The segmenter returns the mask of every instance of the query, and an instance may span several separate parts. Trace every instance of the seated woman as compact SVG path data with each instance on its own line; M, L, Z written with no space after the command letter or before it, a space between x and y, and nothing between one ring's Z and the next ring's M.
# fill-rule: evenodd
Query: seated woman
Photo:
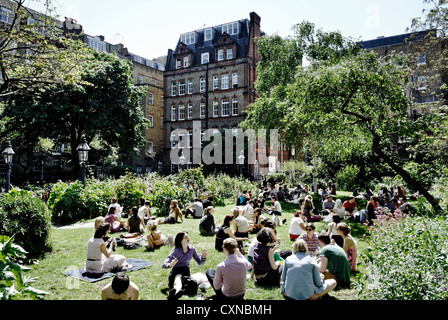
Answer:
M284 268L281 279L282 279L281 292L284 295L285 299L292 300L315 300L320 298L332 290L336 288L336 280L330 279L323 281L321 278L318 266L316 260L307 255L307 245L305 241L300 238L293 243L293 254L285 260Z
M317 233L315 231L315 227L313 223L308 223L305 225L306 233L301 234L298 239L303 239L307 244L308 249L307 254L308 254L312 256L317 256L319 248L319 242Z
M109 208L107 215L105 218L105 222L109 223L110 225L110 232L115 233L113 232L118 232L122 229L125 229L125 222L124 220L120 220L115 214L116 210L116 207L113 206Z
M280 286L280 280L283 266L280 261L275 261L274 254L275 250L278 248L278 244L272 247L271 245L275 239L271 228L264 227L257 233L257 238L258 242L255 246L253 254L253 269L252 273L257 284L269 286Z
M154 249L161 246L165 244L166 238L167 237L160 232L162 231L157 231L157 221L155 220L150 220L149 222L148 220L147 228L149 232L149 234L147 237L147 241L148 243L147 248L150 249Z
M129 210L129 214L130 216L127 221L127 226L128 232L120 235L121 238L136 238L141 235L144 231L144 224L143 220L138 214L138 207L134 207Z
M236 237L231 227L231 224L234 224L234 216L232 215L225 216L222 226L221 226L218 230L216 234L215 243L215 249L220 252L224 251L223 250L223 241L228 238L232 238L236 240L237 242L242 241L246 241L250 240L246 237Z
M261 221L265 220L264 216L261 215L262 211L262 209L260 208L256 208L254 211L252 218L252 221L249 222L249 232L254 233L258 233L261 229L263 226L261 225Z
M351 230L350 226L345 223L339 223L337 226L337 230L339 234L343 239L343 244L342 246L340 245L346 253L351 267L351 271L355 271L356 270L357 252L356 241L350 234Z
M95 232L94 236L88 241L87 252L87 260L85 266L86 272L97 273L115 272L123 268L128 268L131 266L126 263L126 258L121 255L113 255L111 254L114 249L116 245L115 239L112 242L112 247L110 250L106 248L106 244L104 240L107 237L110 230L110 223L102 223Z
M315 209L312 197L311 195L307 195L302 205L301 209L308 222L311 222L323 220L323 217L314 213L314 209Z

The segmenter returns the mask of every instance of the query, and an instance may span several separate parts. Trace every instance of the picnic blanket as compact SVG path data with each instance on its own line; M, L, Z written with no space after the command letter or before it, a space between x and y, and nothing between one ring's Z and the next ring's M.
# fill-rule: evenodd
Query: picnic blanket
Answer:
M67 270L62 274L78 279L89 282L95 282L103 280L113 276L118 273L123 272L128 272L137 270L149 267L155 264L145 260L127 258L126 261L128 264L132 265L132 268L124 270L120 270L119 272L115 273L111 272L103 273L94 273L86 272L85 267L78 269Z

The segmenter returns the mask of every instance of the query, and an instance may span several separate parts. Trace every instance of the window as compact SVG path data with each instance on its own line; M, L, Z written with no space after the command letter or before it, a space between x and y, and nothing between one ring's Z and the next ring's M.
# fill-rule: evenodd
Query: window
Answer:
M172 83L171 94L172 96L176 96L177 94L177 87L176 82L174 82Z
M205 118L206 114L206 109L205 104L206 103L202 102L200 104L200 118Z
M142 74L138 74L137 81L138 84L143 84L144 82L144 78Z
M188 80L187 88L188 92L188 94L192 94L193 92L193 82L192 80Z
M202 53L201 56L201 64L205 64L209 62L209 54L207 51L206 53Z
M235 87L233 88L237 87L238 83L238 73L233 73L232 76L232 87Z
M219 80L218 76L214 76L213 79L213 90L217 90L219 87Z
M209 28L204 30L204 41L209 41L213 39L213 35L212 28Z
M150 125L149 123L149 127L153 128L154 126L154 119L153 115L149 115L148 118Z
M148 94L148 104L150 105L154 105L154 94L150 92Z
M188 119L192 119L193 110L193 106L190 102L188 105L187 113L187 117Z
M179 148L185 148L187 144L187 141L185 136L185 132L184 130L180 130L179 133Z
M179 81L179 95L185 95L185 81Z
M222 101L221 106L222 112L222 116L229 116L229 100L225 99L223 100Z
M426 53L422 54L418 59L417 64L418 66L422 65L426 65Z
M189 57L187 56L183 58L183 65L184 67L188 67L189 65Z
M181 120L185 120L185 116L186 114L185 109L185 105L179 105L179 110L178 108L179 114L178 119Z
M160 119L161 120L161 124L160 128L163 129L164 127L163 122L164 124L164 120L162 116Z
M200 81L200 92L205 92L206 90L206 80L205 78L201 78Z
M176 113L177 109L176 106L172 106L171 109L171 121L176 121L177 117Z
M7 24L11 24L13 23L14 13L12 10L2 7L0 7L0 21Z
M224 60L224 51L223 49L219 49L218 52L218 61L220 61Z
M99 52L107 51L106 50L106 43L102 41L101 40L100 38L88 36L87 39L87 46L88 46Z
M418 76L417 79L417 90L426 90L427 88L426 78L428 77L424 76Z
M148 141L148 145L147 149L148 153L153 153L154 151L154 143L152 141Z
M224 90L229 89L229 75L227 74L223 74L225 75L222 75L221 85L221 89Z
M222 25L222 33L226 32L227 33L230 35L235 35L239 33L239 22L234 22L230 23Z
M177 134L176 136L174 129L171 133L171 139L170 137L171 144L171 148L174 148L176 146L178 138L177 139Z
M196 41L196 32L189 32L191 33L186 33L181 35L180 40L182 42L187 45L194 44Z
M193 146L193 135L192 130L188 130L188 135L187 148L192 148Z
M217 101L213 101L213 117L218 117L219 115L219 106Z
M181 59L176 59L176 69L180 69L181 67Z
M233 98L232 103L232 115L238 115L238 100L237 98Z
M231 48L229 49L227 49L227 59L233 59L233 49Z

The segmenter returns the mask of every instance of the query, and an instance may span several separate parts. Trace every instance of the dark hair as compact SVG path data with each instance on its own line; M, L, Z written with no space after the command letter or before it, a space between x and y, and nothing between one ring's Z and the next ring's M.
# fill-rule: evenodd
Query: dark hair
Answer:
M341 217L340 219L339 215L335 214L333 214L332 218L333 222L337 223L336 224L340 222L341 221Z
M330 243L330 238L327 232L326 231L322 231L318 236L318 240L322 241L326 245Z
M118 273L114 278L111 285L114 292L115 293L119 295L126 291L128 289L130 282L128 275L125 273Z
M108 214L113 214L115 212L116 208L115 206L111 206L110 208L109 206Z
M110 229L110 223L105 222L107 223L102 223L97 229L95 232L94 237L95 238L101 238L106 235L107 231L111 230Z
M175 247L178 248L182 248L182 244L181 243L186 233L187 234L189 233L186 231L182 231L178 233L177 234L175 238Z
M151 201L149 200L145 200L145 205L150 205L151 203Z
M275 229L276 226L274 221L270 219L268 219L264 224L264 226L268 228Z
M223 222L222 226L230 227L230 223L234 218L234 216L232 215L226 215Z
M139 200L139 203L142 207L145 203L145 198L143 197L142 196Z
M274 240L274 238L273 233L271 229L266 227L263 227L257 234L257 239L260 243L261 244L266 246L266 245Z
M132 213L135 215L139 214L138 213L138 208L134 206L134 207L131 208Z

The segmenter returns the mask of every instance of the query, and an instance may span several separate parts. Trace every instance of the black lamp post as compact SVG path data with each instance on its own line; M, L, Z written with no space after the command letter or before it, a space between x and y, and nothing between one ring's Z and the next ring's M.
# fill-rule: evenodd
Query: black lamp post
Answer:
M88 154L91 149L88 145L85 138L85 137L84 133L81 137L81 141L77 149L82 170L82 180L83 186L85 186L86 168L85 164L88 160Z
M5 164L7 165L7 172L6 179L7 177L6 188L6 192L9 192L10 190L10 177L12 169L12 162L13 156L15 153L12 148L11 145L10 141L8 139L7 145L4 151L2 152Z

